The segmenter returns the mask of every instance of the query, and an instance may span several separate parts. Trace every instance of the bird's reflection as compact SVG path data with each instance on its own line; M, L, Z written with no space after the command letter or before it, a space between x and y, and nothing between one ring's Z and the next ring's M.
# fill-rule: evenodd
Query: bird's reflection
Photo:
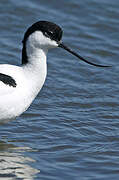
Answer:
M0 141L0 178L7 178L7 180L16 179L18 178L26 180L27 179L32 180L40 171L30 166L31 162L32 163L36 161L28 157L25 156L24 157L22 152L30 151L32 149L25 147L17 147L12 144L8 144L2 141Z

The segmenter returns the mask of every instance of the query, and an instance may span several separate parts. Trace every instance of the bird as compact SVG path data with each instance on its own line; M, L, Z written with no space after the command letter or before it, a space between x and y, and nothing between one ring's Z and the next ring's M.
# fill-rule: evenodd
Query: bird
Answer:
M31 25L26 31L24 35L22 43L23 43L22 49L21 64L22 65L0 64L0 123L5 123L11 120L15 119L28 109L28 108L40 91L45 81L47 74L47 54L50 49L58 47L63 49L67 51L75 56L81 60L91 65L99 67L108 67L110 66L103 65L99 65L88 61L68 47L62 42L62 38L63 32L60 26L52 22L46 21L38 21Z

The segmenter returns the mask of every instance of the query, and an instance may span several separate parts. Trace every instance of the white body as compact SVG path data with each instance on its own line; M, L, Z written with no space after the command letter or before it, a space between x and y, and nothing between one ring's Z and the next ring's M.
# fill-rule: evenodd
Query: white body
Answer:
M13 119L23 113L30 105L39 92L43 85L46 77L47 71L46 57L49 48L57 47L58 46L56 42L44 36L41 31L37 31L30 35L27 41L27 45L26 50L27 50L28 62L27 64L20 67L17 66L4 64L5 65L0 65L0 73L2 73L11 76L16 82L17 86L15 87L10 86L5 84L1 81L0 82L0 123L4 123L9 121L9 120Z

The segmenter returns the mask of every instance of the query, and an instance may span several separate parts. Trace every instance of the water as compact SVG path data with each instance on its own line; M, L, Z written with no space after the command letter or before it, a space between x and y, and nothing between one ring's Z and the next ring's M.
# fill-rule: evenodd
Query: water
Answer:
M104 0L102 1L94 0L90 1L86 0L73 0L65 1L61 0L59 4L56 0L51 2L47 0L39 2L35 0L18 1L14 0L0 0L0 7L1 11L0 16L0 57L1 63L5 63L20 64L22 41L23 35L26 29L33 23L39 20L46 20L54 22L62 27L64 31L63 41L73 49L89 60L96 63L108 65L112 65L112 68L98 68L85 64L61 49L52 50L48 55L48 75L44 86L40 93L27 111L21 116L14 121L0 127L0 179L4 179L9 180L13 179L36 180L59 180L63 179L68 180L100 180L119 179L119 85L118 81L119 69L119 31L119 20L118 22L119 13L118 9L119 5L119 1Z

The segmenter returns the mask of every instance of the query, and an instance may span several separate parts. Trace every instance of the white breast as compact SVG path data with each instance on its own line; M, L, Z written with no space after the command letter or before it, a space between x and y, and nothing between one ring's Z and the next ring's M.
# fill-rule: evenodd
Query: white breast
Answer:
M0 65L0 73L6 74L12 77L16 82L17 86L15 87L14 87L7 85L0 81L0 123L7 122L12 119L13 119L18 116L26 110L30 105L42 87L44 83L46 76L46 62L42 61L38 69L35 66L33 69L33 65L30 65L30 64L24 67L20 67L9 65ZM42 69L43 67L43 70L40 71L40 67Z

